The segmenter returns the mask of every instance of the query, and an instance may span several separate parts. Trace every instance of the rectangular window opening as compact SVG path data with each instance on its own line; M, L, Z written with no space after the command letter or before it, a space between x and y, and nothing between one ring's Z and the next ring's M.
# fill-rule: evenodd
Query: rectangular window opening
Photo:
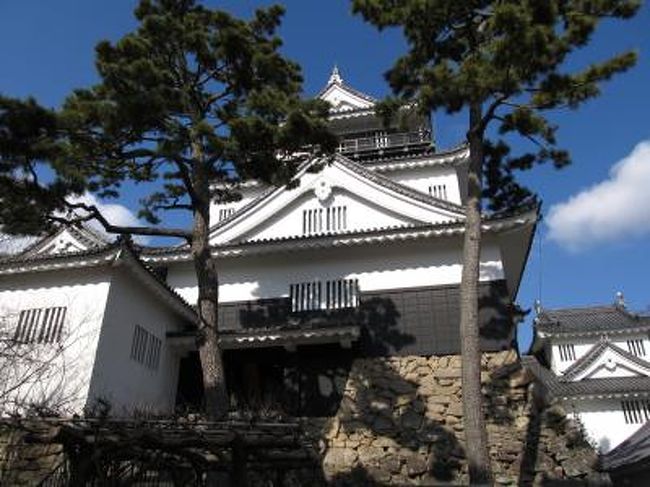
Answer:
M563 362L576 360L576 357L574 344L559 344L559 350L560 360Z
M645 357L646 355L645 347L643 339L631 339L627 341L628 351L632 354L638 357Z
M63 336L63 327L65 320L67 307L50 307L48 308L36 308L19 311L18 323L14 335L14 341L18 343L28 344L32 343L47 344L60 343Z
M290 284L289 290L292 312L339 309L358 307L360 301L359 296L359 287L357 279L339 279L335 280L326 280L324 286L322 281L318 281Z
M220 221L224 220L229 217L234 213L235 209L233 208L223 208L219 209L218 217L218 221Z
M302 219L302 231L303 235L310 235L319 234L325 232L338 232L347 230L348 226L347 217L347 206L335 206L326 208L310 209L303 210Z
M650 418L650 400L644 399L639 399L635 400L623 400L621 403L621 408L623 412L626 425L627 424L639 424L647 422Z
M131 349L130 358L150 369L155 370L159 367L162 340L139 325L135 325Z

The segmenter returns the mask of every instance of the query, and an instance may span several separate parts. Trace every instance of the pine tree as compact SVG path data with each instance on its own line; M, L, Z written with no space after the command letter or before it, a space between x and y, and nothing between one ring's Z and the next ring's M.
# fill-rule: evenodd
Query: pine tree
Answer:
M491 475L480 383L480 352L477 297L481 235L482 200L486 198L492 211L499 211L535 198L531 192L517 182L514 173L550 160L559 169L570 162L569 154L556 146L556 127L548 120L545 111L562 108L574 109L600 93L599 84L633 66L636 58L634 52L626 52L574 72L567 70L565 62L569 55L587 44L601 21L611 18L624 19L632 17L640 7L637 0L404 0L353 0L353 10L378 28L397 27L403 31L408 47L406 54L399 58L386 75L395 97L384 102L383 109L388 117L402 103L415 102L425 114L438 108L454 114L465 109L468 113L467 137L470 153L468 176L461 290L461 336L463 404L466 452L472 484L490 483ZM533 151L512 155L509 142L512 136L520 136L532 142Z
M219 273L209 245L210 202L238 199L237 184L251 178L275 185L289 184L303 158L333 152L337 141L327 128L327 107L323 102L301 100L302 77L299 66L283 57L279 51L282 43L276 33L284 11L279 5L257 10L251 20L241 20L225 12L204 7L193 0L142 0L135 11L139 27L113 44L104 41L96 46L96 65L101 81L95 86L73 92L56 115L56 129L51 137L61 149L53 155L53 166L65 168L65 177L78 184L76 191L89 190L103 197L118 197L123 182L150 183L157 188L141 200L140 215L149 225L130 227L112 226L97 207L57 195L57 205L73 214L75 221L97 220L111 233L181 238L187 242L193 260L198 287L198 344L203 374L207 417L216 419L228 410L221 352L219 348L217 314ZM191 216L191 229L159 227L163 211L187 211ZM70 221L66 216L49 213L48 221Z
M35 99L19 100L0 96L0 231L15 234L32 233L48 226L45 215L64 210L62 199L68 195L83 191L84 182L57 162L63 150L63 144L58 135L58 122L56 113L39 106ZM37 175L46 171L54 175L45 182Z

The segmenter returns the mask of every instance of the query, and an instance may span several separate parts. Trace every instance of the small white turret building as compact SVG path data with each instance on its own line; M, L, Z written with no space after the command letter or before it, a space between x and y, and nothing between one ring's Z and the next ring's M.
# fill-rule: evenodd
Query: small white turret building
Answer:
M650 316L642 316L631 312L626 308L622 294L618 293L614 305L550 310L537 306L537 315L534 322L535 336L532 350L536 357L527 358L534 372L541 378L547 393L552 400L563 404L568 412L581 421L588 435L603 454L610 451L631 435L650 419Z

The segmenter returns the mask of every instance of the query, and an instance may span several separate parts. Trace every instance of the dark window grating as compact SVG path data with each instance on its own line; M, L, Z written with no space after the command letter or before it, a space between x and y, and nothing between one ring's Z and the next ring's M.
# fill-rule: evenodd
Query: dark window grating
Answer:
M62 340L63 330L67 308L65 307L52 307L50 308L36 308L24 310L20 312L18 323L14 336L14 341L21 343L58 343Z
M326 232L335 232L342 231L347 229L347 206L334 206L332 207L303 210L303 234L308 235Z
M235 209L233 208L220 208L219 211L218 217L218 221L221 221L229 217L234 213Z
M646 353L643 339L630 339L632 340L627 340L627 344L629 352L634 355L638 357L642 357L646 356Z
M564 362L567 361L572 361L576 360L576 356L575 351L574 344L563 344L559 346L560 360Z
M439 184L435 185L430 185L429 188L429 195L439 199L447 200L447 189L445 184Z
M626 424L639 424L644 423L650 419L650 401L646 400L624 400L621 404Z
M160 360L160 354L162 342L160 339L139 325L136 325L134 330L130 358L139 363L149 368L154 370L158 368Z
M293 284L290 285L290 292L291 308L293 312L320 310L338 309L358 307L359 303L359 293L358 280L354 279L341 279L337 280L319 281Z

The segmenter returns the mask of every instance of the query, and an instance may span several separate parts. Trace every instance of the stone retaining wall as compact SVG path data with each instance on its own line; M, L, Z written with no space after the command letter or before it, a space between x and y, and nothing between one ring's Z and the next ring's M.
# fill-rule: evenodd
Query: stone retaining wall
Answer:
M331 418L302 418L296 446L287 451L269 452L261 458L251 454L240 468L224 467L247 477L248 486L347 485L464 485L468 483L462 419L461 360L459 356L407 357L355 359L345 386L343 398L335 416ZM608 485L608 478L600 476L596 470L597 453L584 438L580 426L569 420L560 408L545 406L536 393L536 385L531 374L522 368L515 351L484 354L482 373L491 459L496 485ZM61 445L24 445L10 430L0 430L0 452L7 460L4 467L11 465L11 478L0 476L1 485L31 485L61 459ZM179 421L178 425L194 434L201 429ZM257 432L252 423L246 430L249 434ZM263 468L254 463L265 462Z
M390 485L427 485L443 483L467 484L467 470L464 458L464 436L462 416L461 356L420 357L412 356L355 360L352 368L338 414L321 425L319 445L325 477L331 482L346 485L365 485L373 482ZM582 480L598 483L607 482L595 472L597 457L591 445L584 439L580 426L569 420L562 409L545 407L536 396L532 376L522 368L515 351L484 354L482 375L488 419L487 426L493 470L498 485L524 485L557 479Z
M15 486L31 486L38 485L63 459L62 446L57 444L43 445L36 445L25 441L26 432L15 429L7 424L0 424L0 485ZM48 426L42 425L36 420L29 426L32 431L42 429L47 431Z

